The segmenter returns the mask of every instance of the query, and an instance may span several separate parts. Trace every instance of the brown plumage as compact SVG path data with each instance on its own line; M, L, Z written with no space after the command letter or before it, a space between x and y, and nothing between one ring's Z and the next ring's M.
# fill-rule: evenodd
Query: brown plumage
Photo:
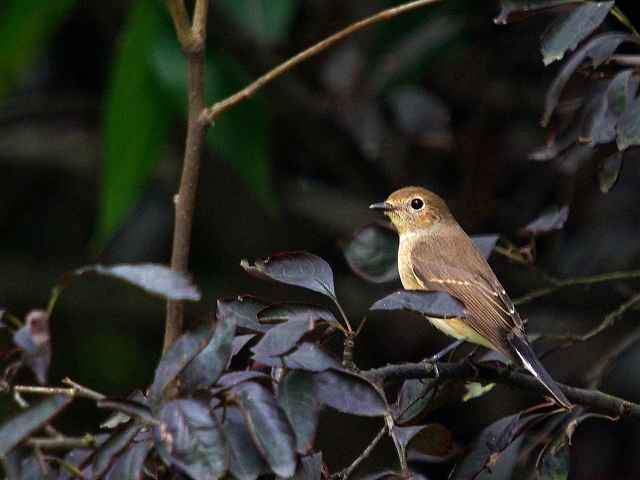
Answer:
M571 404L537 358L524 333L523 323L512 302L485 259L468 236L453 217L443 200L432 192L419 187L406 187L391 194L385 202L371 205L372 209L380 210L390 217L400 236L398 264L401 281L406 290L444 291L462 302L469 313L467 318L440 319L427 317L432 324L445 333L458 339L463 339L498 351L533 374L547 389L559 405L571 410Z

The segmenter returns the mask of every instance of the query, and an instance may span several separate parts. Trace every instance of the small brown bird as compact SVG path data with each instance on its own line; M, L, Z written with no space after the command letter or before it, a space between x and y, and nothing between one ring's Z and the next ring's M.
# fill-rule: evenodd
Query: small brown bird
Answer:
M481 345L501 353L533 374L546 388L558 404L570 410L572 405L539 361L524 333L523 323L512 302L483 256L454 218L443 200L432 192L419 187L406 187L391 194L385 202L373 204L369 208L381 211L389 217L399 234L398 268L403 286L408 290L443 291L461 301L469 313L467 318L427 318L438 329L453 337Z

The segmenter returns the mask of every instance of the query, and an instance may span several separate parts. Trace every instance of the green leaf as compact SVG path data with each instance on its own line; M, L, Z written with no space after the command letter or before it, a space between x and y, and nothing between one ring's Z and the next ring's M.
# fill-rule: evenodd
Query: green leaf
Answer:
M538 463L538 478L541 480L567 480L569 472L569 440L564 431L555 437L546 447Z
M216 0L216 3L226 11L232 17L247 31L259 40L264 41L275 42L283 40L289 31L297 9L299 1L295 0Z
M389 410L386 400L376 385L360 375L342 369L338 370L331 369L315 374L316 385L319 399L325 404L343 412L363 416L384 416Z
M15 447L32 433L47 423L65 408L71 401L71 397L64 395L53 395L35 404L11 419L5 422L0 428L0 459L2 459Z
M271 256L266 260L256 260L252 267L247 260L242 260L241 265L248 273L256 277L305 288L335 298L333 273L328 263L316 255L299 251L294 252L284 252Z
M70 11L78 0L58 0L54 1L32 0L14 0L3 3L0 19L0 100L4 98L21 73L27 68L45 46L55 32L66 19Z
M105 155L102 176L100 181L98 223L93 241L96 248L101 249L136 202L151 176L160 156L172 116L171 105L167 102L158 82L151 73L150 64L152 39L162 27L165 5L152 0L135 0L122 33L120 47L115 56L115 61L107 89L104 118Z
M598 172L599 185L601 193L608 193L615 184L619 176L622 165L622 160L623 152L616 152L603 161Z
M294 474L296 468L295 435L284 412L272 395L266 388L253 382L247 382L239 386L236 392L238 401L244 416L250 434L261 453L267 461L272 471L280 477L289 478Z
M300 454L306 454L311 451L316 432L321 404L316 394L315 383L313 374L300 370L291 370L282 379L278 392L277 398L294 430L296 438L296 451Z
M201 388L205 388L216 382L227 365L231 355L236 324L232 317L225 317L215 323L213 333L207 345L189 364L180 374L180 378L183 384L188 390L193 391Z
M164 425L164 443L170 446L170 465L175 466L194 479L214 479L221 478L226 472L229 466L226 440L217 421L211 414L208 407L196 400L188 399L181 399L169 402L163 407L160 418Z
M581 41L598 28L614 5L614 0L604 2L589 2L579 5L556 18L550 25L543 35L541 49L545 66L564 57L565 52L574 50Z

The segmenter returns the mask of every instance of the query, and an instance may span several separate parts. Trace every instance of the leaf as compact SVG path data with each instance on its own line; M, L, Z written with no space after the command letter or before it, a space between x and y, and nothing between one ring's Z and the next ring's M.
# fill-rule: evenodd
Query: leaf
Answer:
M565 432L561 431L559 434L555 435L551 441L545 447L537 463L537 472L539 480L567 480L569 472L569 438Z
M37 403L10 419L0 426L0 460L4 458L10 451L31 434L47 423L62 411L71 401L71 397L64 395L52 395Z
M117 480L136 479L143 478L145 460L151 447L145 442L134 442L117 458L111 467L102 478L102 480Z
M420 420L422 415L427 411L435 392L435 382L422 379L409 379L404 382L398 396L398 400L397 413L394 419L395 423L399 425L405 424L413 420Z
M270 381L271 377L264 373L252 370L248 370L246 371L239 371L226 373L220 377L216 385L219 390L228 389L240 384L241 383L257 379L260 380Z
M640 84L640 77L634 75L635 71L632 69L626 69L617 73L610 82L607 89L607 95L612 113L618 118L623 112L634 100Z
M195 325L190 331L186 332L177 338L161 358L155 373L154 381L149 389L148 400L149 405L154 409L159 406L164 390L204 347L211 334L211 326L203 322Z
M485 259L488 259L492 253L495 246L500 236L497 234L487 234L483 235L474 235L470 237L474 243Z
M261 310L258 314L258 318L261 324L270 323L279 323L289 321L306 321L312 329L316 322L321 321L333 324L338 324L338 322L333 314L321 306L307 303L281 302L283 303L275 303L268 306Z
M258 320L258 313L269 305L268 302L249 296L240 296L236 298L220 299L217 302L217 316L219 320L229 317L233 317L239 329L254 332L267 332L271 326L260 324Z
M601 164L598 173L599 184L601 193L608 193L615 184L617 182L622 165L622 160L623 152L618 151L606 158Z
M431 423L420 427L417 432L414 433L409 440L409 445L423 454L438 457L445 457L450 454L454 447L453 437L448 429L441 424Z
M618 121L617 130L617 146L620 151L624 150L629 147L640 144L640 98L636 98L632 103L625 108Z
M547 9L558 6L568 4L577 3L578 0L540 0L533 2L530 0L501 0L501 10L499 16L494 19L495 24L506 24L509 16L515 13L528 12L534 12L538 10Z
M225 368L226 368L231 357L231 353L236 326L234 317L228 316L215 322L212 335L207 345L187 366L180 374L180 379L186 389L193 392L198 389L206 388L215 383Z
M397 265L398 236L396 231L387 224L374 223L362 226L348 238L339 243L346 261L352 271L365 280L378 283L393 281L399 279Z
M540 236L538 235L548 234L556 230L561 229L568 218L569 210L569 205L564 205L560 208L554 206L549 208L541 214L533 221L528 224L519 231L520 235Z
M152 425L157 423L157 419L152 414L148 406L143 403L129 399L105 398L97 402L97 407L116 411L122 413L130 418L135 418L136 420L144 425Z
M254 480L266 469L266 463L257 450L248 432L244 418L239 408L231 405L221 409L216 409L215 413L227 440L229 451L230 472L239 480Z
M545 415L540 413L521 417L520 412L500 419L482 430L475 439L470 449L462 460L458 463L450 476L451 480L458 480L474 478L486 467L495 463L503 451L527 428Z
M277 399L284 411L295 433L296 441L296 451L300 454L307 454L311 451L316 432L321 404L316 394L315 382L313 374L300 370L289 370L279 384Z
M164 265L147 263L135 265L124 264L105 266L99 264L81 268L75 272L81 274L92 272L120 279L137 286L150 293L172 300L189 300L198 301L202 297L200 292L189 274L177 272Z
M246 334L244 335L237 335L233 338L231 355L232 357L238 354L252 339L257 336L254 334Z
M329 264L319 257L309 253L298 251L294 252L285 252L273 255L264 261L256 260L254 266L249 265L248 260L242 260L241 265L248 273L256 277L305 288L335 298L333 274Z
M251 350L257 355L261 357L268 356L266 357L280 356L292 350L301 339L306 332L311 330L308 320L292 320L275 326L267 332L264 336Z
M341 368L341 362L332 354L316 343L304 342L295 350L291 353L283 357L269 357L258 355L253 356L254 360L268 367L285 367L289 369L298 369L318 372L334 368Z
M597 35L575 52L559 71L548 89L545 101L545 110L541 123L543 127L547 126L553 112L557 106L559 97L566 84L570 78L581 65L586 58L591 58L593 67L595 68L608 58L618 47L622 43L626 41L634 41L633 37L626 33L614 32L609 32Z
M465 389L466 391L462 398L462 401L465 402L475 398L477 398L492 390L496 384L494 383L483 384L476 382L470 382L465 385Z
M104 442L100 446L97 450L93 459L93 477L98 478L102 476L121 451L131 448L129 445L140 430L142 426L135 423L131 422L114 433Z
M299 1L285 0L218 0L216 3L239 23L244 29L258 40L264 42L275 42L284 40L291 27L292 21L299 5Z
M565 52L574 50L580 42L598 28L614 5L614 0L604 2L587 2L570 9L570 10L554 19L542 36L542 45L541 49L545 66L564 57Z
M330 369L315 374L315 378L318 397L321 402L342 412L363 416L384 416L389 410L386 400L376 385L360 375L341 369Z
M51 38L66 19L77 0L46 1L38 0L14 0L3 2L0 20L0 73L0 100L4 99L14 83L18 83L20 74L26 69L47 45Z
M107 88L104 115L105 154L99 189L98 222L93 240L95 247L102 248L138 199L142 190L148 182L159 159L172 118L172 107L164 99L158 82L151 73L151 45L154 37L163 25L163 6L152 0L136 0L133 4L123 31Z
M401 290L393 293L374 303L368 310L405 310L432 317L440 318L463 317L467 316L464 306L461 302L445 292L433 292L409 290Z
M312 454L305 456L300 459L296 473L294 478L297 480L317 480L322 478L323 469L322 452L316 452Z
M296 466L295 441L295 434L292 429L283 410L278 404L271 393L265 387L253 382L248 382L240 385L236 391L237 398L250 434L261 453L267 461L271 469L276 475L286 478L290 477L294 474Z
M23 362L31 369L39 383L43 385L47 383L47 377L51 359L51 339L49 327L49 315L47 311L39 309L34 309L29 312L26 317L24 326L15 333L13 339L13 343L22 349L21 356Z
M175 466L188 475L195 479L206 478L216 479L222 477L227 471L229 464L225 438L217 421L212 416L207 406L196 400L188 399L179 399L167 403L163 408L159 419L164 423L164 436L163 441L168 447L170 454L170 465Z

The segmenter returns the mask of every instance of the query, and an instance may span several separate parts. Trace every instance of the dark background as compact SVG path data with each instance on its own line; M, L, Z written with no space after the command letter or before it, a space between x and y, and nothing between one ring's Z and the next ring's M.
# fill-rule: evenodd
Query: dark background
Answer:
M467 1L428 7L358 33L278 79L263 92L275 114L271 140L271 175L278 202L277 213L267 212L226 159L207 150L199 187L191 266L204 299L188 308L189 321L215 308L215 299L247 293L275 299L321 299L248 277L239 266L241 258L263 258L284 250L304 250L325 258L335 271L338 295L351 318L357 321L372 303L398 285L371 285L348 271L337 242L365 223L382 219L366 207L409 183L430 188L445 198L457 219L469 233L500 232L521 245L527 242L516 233L549 205L570 204L570 216L564 230L537 242L542 267L562 278L638 268L640 249L638 187L640 173L633 157L626 159L617 185L606 195L599 192L595 161L570 171L558 168L558 162L533 162L526 157L546 141L549 132L539 126L545 92L558 66L543 67L538 40L553 16L552 12L503 26L493 24L497 5ZM112 59L129 6L128 2L80 2L0 106L0 305L21 316L31 308L46 307L52 285L66 272L90 262L168 261L173 223L172 195L176 192L185 130L178 114L154 177L130 216L101 253L89 248L96 220L102 149L101 112ZM54 385L65 376L109 395L123 395L149 384L161 349L165 304L128 286L103 278L82 278L66 288L52 316L53 360L50 378ZM256 40L212 1L208 42L234 57L251 77L256 77L312 43L392 3L300 0L287 38L276 43ZM593 420L580 424L572 443L571 478L640 478L637 423ZM529 331L582 332L594 327L638 286L630 282L569 289L522 308ZM356 361L362 368L422 359L447 344L447 340L417 317L373 318L356 344ZM453 402L433 417L450 428L456 441L465 444L486 424L536 399L499 387L485 397L468 403ZM553 354L545 361L556 380L582 386L583 376L605 350L634 329L639 316L630 312L611 330L591 341ZM610 374L601 389L639 402L638 350L633 348ZM491 262L512 298L542 284L527 270L494 255ZM103 417L81 401L68 415L79 432L94 428ZM404 32L422 23L433 25L425 30L428 41L415 51L400 42ZM385 84L383 59L392 73L404 59L411 65L411 72ZM349 452L335 452L327 460L335 470L360 449L355 443ZM345 434L330 422L318 441ZM637 27L640 21L624 8L634 2L617 2ZM238 132L238 142L251 142L251 131Z

